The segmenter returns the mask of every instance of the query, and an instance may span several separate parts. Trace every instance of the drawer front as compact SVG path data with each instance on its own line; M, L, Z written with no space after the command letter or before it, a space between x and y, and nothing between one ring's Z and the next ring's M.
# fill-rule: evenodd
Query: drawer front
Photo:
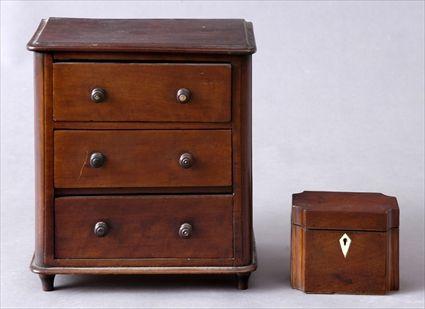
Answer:
M187 122L227 122L231 120L231 64L159 64L121 63L55 63L53 67L53 85L54 117L55 121L153 121L162 122L166 121ZM189 102L180 103L177 99L177 92L184 95L180 99L186 98Z
M54 183L56 188L129 188L146 187L150 188L177 187L227 187L232 185L232 169L231 130L225 130L104 130L94 131L74 130L70 131L54 131Z
M55 199L55 257L59 259L88 259L92 258L103 259L134 258L229 258L233 257L232 201L232 195L205 195L183 196L170 195L166 196L65 197Z
M306 291L319 292L349 292L366 293L384 291L386 288L386 272L387 234L383 232L335 231L321 230L306 230L304 247L306 248L305 261L305 287Z

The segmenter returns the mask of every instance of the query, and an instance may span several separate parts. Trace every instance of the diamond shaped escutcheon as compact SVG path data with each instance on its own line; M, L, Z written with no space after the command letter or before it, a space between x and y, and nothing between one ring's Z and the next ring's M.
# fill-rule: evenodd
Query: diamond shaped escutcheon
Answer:
M351 243L351 240L347 234L345 233L344 233L339 240L340 246L343 254L346 259Z

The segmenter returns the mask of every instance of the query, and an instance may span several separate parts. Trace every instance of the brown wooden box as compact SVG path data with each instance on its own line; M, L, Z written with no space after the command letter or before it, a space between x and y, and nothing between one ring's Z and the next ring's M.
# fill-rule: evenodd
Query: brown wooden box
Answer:
M292 196L291 249L291 284L293 288L300 289L307 293L342 293L365 294L382 294L399 288L399 210L396 198L377 193L310 192L306 191Z

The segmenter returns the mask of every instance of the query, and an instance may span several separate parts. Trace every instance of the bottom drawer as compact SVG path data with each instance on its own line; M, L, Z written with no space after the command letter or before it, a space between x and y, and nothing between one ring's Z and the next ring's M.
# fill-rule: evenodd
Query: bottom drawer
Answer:
M203 195L183 196L171 195L169 196L108 196L86 197L63 197L55 199L55 258L61 259L84 259L153 258L232 258L233 254L232 195Z

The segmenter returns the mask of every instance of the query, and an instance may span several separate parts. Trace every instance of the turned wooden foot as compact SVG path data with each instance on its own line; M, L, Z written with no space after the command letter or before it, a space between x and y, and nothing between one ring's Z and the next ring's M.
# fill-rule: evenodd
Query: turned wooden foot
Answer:
M43 290L46 291L52 291L54 288L54 281L55 275L49 275L39 274L40 280L41 278L42 286Z
M251 273L239 273L241 274L237 274L238 283L238 287L240 290L244 290L248 289L248 284L249 278Z

